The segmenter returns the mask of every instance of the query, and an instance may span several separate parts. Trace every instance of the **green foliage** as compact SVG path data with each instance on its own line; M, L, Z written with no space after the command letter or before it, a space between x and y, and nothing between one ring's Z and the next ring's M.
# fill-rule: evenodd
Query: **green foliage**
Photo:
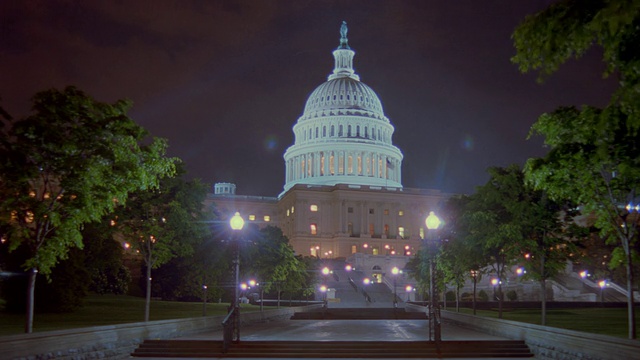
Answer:
M36 273L47 276L59 260L67 258L70 248L83 248L81 229L84 224L99 220L128 198L130 192L156 187L160 177L172 174L176 160L164 156L167 145L165 139L148 139L145 130L134 123L126 114L131 105L129 101L118 101L113 104L100 103L72 86L60 91L54 89L37 93L33 99L33 114L21 120L10 120L5 140L0 143L0 153L4 156L0 166L0 228L11 252L23 245L30 252L21 267L30 269L27 300L26 332L32 332L32 302Z
M603 60L607 67L604 75L615 74L621 79L619 88L611 99L610 105L619 107L629 118L633 128L637 129L640 125L640 94L637 90L640 82L640 0L631 0L585 1L565 0L556 2L540 13L526 17L513 34L514 43L517 53L511 60L517 64L522 72L540 71L540 80L558 70L561 65L573 58L579 58L594 46L602 50Z
M446 301L455 301L456 299L456 295L454 291L448 291L445 293L445 297Z
M162 179L157 189L142 190L131 194L130 199L118 214L119 228L122 232L126 241L129 241L133 248L139 251L146 265L154 269L165 263L176 256L185 256L193 254L194 246L211 236L207 225L208 215L204 210L202 204L206 195L206 186L198 180L186 181L178 177Z
M517 292L514 290L509 290L508 292L507 290L506 296L509 301L516 301L518 299Z
M293 248L289 245L288 240L283 234L280 228L272 226L268 226L260 230L258 238L256 242L255 252L252 257L248 262L250 272L255 276L262 285L265 292L275 291L279 299L282 292L295 293L304 293L312 282L307 271L306 262L295 255Z
M38 274L35 291L35 312L42 313L72 312L82 306L83 299L88 295L90 275L85 266L85 257L81 250L75 248L70 250L69 257L58 264L47 277ZM13 267L14 275L3 283L3 298L6 302L5 309L11 312L25 312L27 304L26 298L27 292L27 278L26 273L20 271L18 267ZM22 262L29 252L18 249L11 255Z
M637 220L624 206L630 203L637 204L640 184L640 86L640 0L579 1L566 0L555 3L541 13L528 17L513 34L517 54L512 60L519 65L521 71L540 70L542 77L552 73L570 58L582 56L591 46L599 46L603 51L603 59L607 66L607 73L616 72L620 79L619 87L604 110L586 106L579 110L571 107L558 109L552 113L542 115L532 128L531 133L543 135L551 150L545 158L529 160L526 165L527 179L538 189L545 189L553 199L570 199L581 206L584 214L593 216L595 226L601 229L601 236L611 242L618 242L625 253L615 252L611 266L625 265L627 273L627 292L632 295L634 249L638 232ZM633 299L628 296L629 338L635 338L635 321Z
M485 290L479 290L479 292L477 294L478 300L483 301L488 301L489 297Z
M114 209L117 203L123 202L132 190L155 187L159 177L172 173L175 159L165 158L166 141L162 139L147 140L145 131L125 115L131 104L124 100L111 105L97 102L77 89L70 87L63 91L51 90L38 93L33 99L34 114L24 119L12 122L9 132L9 141L3 150L8 156L0 165L2 201L0 205L0 222L10 225L6 236L11 250L24 243L32 252L23 265L25 269L37 268L40 274L48 274L59 259L65 259L70 247L82 248L81 226L85 223L97 220ZM139 145L145 140L149 145Z

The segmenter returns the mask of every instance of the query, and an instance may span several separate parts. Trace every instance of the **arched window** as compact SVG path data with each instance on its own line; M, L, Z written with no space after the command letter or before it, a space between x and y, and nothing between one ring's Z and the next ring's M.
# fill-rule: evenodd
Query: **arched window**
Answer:
M326 126L323 126L322 136L323 138L327 136L326 133Z
M347 137L351 137L352 132L351 125L348 125L347 133Z
M317 139L319 136L319 129L317 126L315 129L315 138Z
M341 137L343 136L343 125L341 125L343 124L339 125L339 131L338 136Z
M330 136L333 137L335 136L335 126L333 125L331 125L330 132Z

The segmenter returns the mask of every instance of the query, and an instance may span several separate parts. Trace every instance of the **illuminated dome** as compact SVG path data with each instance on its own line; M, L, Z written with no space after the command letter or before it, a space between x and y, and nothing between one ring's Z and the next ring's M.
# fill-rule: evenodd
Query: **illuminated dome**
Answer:
M321 115L327 111L338 110L345 110L360 111L360 115L384 118L384 114L382 105L376 93L367 85L351 77L343 76L326 82L322 84L313 91L306 103L303 118L309 118Z
M401 176L402 153L392 142L393 126L385 115L381 102L377 95L370 87L363 83L353 69L353 59L355 52L348 46L346 22L342 23L340 45L333 53L335 64L333 72L324 83L317 87L308 98L302 115L294 126L295 143L284 154L286 173L285 192L296 184L321 185L347 184L392 187L402 187Z

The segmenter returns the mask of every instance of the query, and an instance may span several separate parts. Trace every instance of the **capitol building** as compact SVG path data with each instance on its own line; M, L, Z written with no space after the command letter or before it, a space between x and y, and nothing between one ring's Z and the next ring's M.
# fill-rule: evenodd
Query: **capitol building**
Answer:
M426 233L425 220L430 211L437 211L446 196L438 190L404 188L402 184L402 152L393 142L394 126L385 114L381 101L374 90L361 81L353 66L355 53L348 44L346 23L342 23L339 46L332 52L335 60L333 72L308 97L302 114L293 125L294 143L284 153L285 170L283 191L277 196L265 197L236 194L235 184L221 182L214 185L214 193L209 195L207 201L214 204L217 213L223 219L239 212L247 223L259 226L273 225L279 227L288 238L296 254L321 258L344 258L363 270L369 270L373 277L378 277L393 266L402 267L420 247Z

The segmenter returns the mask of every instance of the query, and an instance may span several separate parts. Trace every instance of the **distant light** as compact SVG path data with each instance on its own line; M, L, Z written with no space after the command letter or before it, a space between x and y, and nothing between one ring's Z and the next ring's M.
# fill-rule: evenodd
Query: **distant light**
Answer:
M583 279L587 277L588 276L588 272L585 270L584 270L579 273L581 278L583 278Z
M363 280L363 284L365 285L369 285L371 281L369 278L364 278Z
M500 281L496 278L492 278L491 280L491 284L494 286L498 284L499 282Z
M321 285L319 289L322 293L323 291L323 293L327 291L327 287L325 285Z
M348 264L345 266L345 270L347 271L351 271L352 270L352 266Z
M413 291L413 287L411 285L407 285L405 288L406 292L410 292Z

